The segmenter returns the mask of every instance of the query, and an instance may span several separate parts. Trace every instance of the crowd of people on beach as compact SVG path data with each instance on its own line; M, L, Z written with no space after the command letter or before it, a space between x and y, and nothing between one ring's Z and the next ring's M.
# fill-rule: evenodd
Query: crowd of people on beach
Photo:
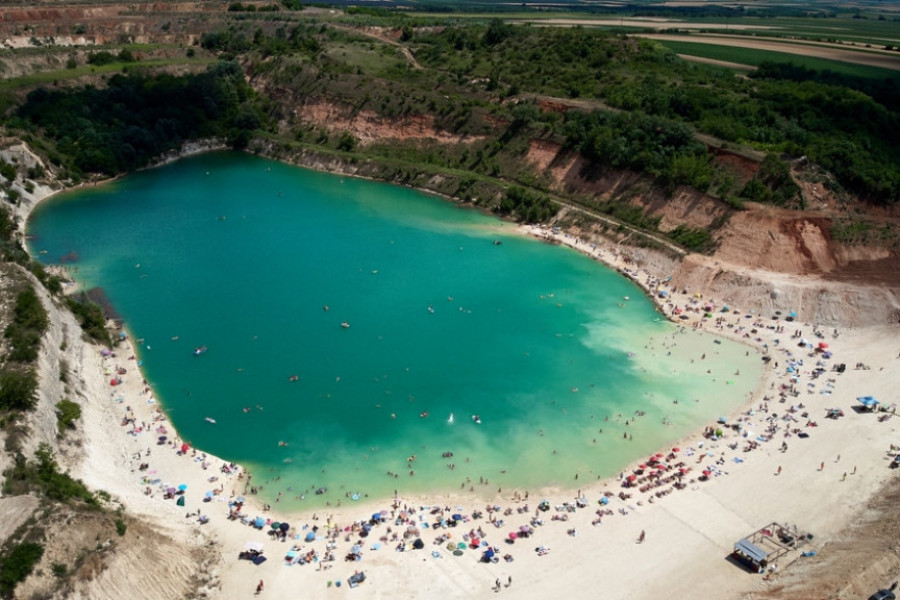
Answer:
M680 490L697 488L736 469L756 450L777 446L779 452L788 453L793 439L811 436L820 426L819 417L830 416L825 401L837 387L842 370L827 342L825 330L774 315L767 322L761 315L742 312L672 286L637 268L623 267L622 272L655 297L668 317L687 315L687 319L672 319L683 327L704 327L747 343L749 351L757 351L773 378L762 400L739 414L707 425L699 436L643 460L618 474L617 478L577 492L572 499L529 502L529 491L511 490L480 509L461 506L413 504L396 494L384 507L361 518L339 523L331 516L305 515L291 525L271 513L269 505L245 500L263 488L237 465L216 459L196 450L175 436L145 381L137 398L125 398L118 389L125 372L113 352L103 357L109 375L117 381L109 397L123 408L120 424L127 435L134 437L138 448L126 459L145 495L163 502L181 502L187 497L192 509L184 515L204 523L219 517L265 533L273 541L285 544L281 557L286 566L316 565L316 570L329 572L341 555L356 567L367 554L391 548L400 553L425 551L436 561L448 556L466 556L498 567L518 559L524 539L539 557L551 551L541 540L545 527L563 526L570 537L578 536L580 522L599 528L608 518L623 518ZM220 463L205 479L210 487L202 496L166 480L174 475L156 472L152 458L159 452L171 452L205 471ZM130 404L141 401L150 409L150 419L139 417ZM644 544L646 533L642 529L636 540ZM829 336L836 341L841 333L836 328ZM501 591L498 577L492 590ZM772 476L782 474L780 465ZM510 575L504 587L512 584Z

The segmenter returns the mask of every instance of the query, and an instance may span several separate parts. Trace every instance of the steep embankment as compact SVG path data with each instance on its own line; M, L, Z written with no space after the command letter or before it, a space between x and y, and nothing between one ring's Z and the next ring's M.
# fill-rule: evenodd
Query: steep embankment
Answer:
M60 503L30 495L0 498L0 519L3 523L0 543L17 543L24 539L41 544L44 554L29 577L16 588L17 597L119 598L139 592L140 597L163 599L193 597L214 578L214 565L221 559L192 521L166 519L154 505L133 503L123 507L127 512L118 513L120 487L129 485L112 466L122 461L131 449L110 444L123 436L87 437L86 431L108 431L121 426L104 376L99 347L85 337L77 321L60 298L52 297L24 267L5 262L0 270L0 284L6 291L26 282L35 289L48 314L49 322L35 367L39 380L35 410L23 413L19 423L0 430L0 442L7 451L0 453L0 474L11 466L15 456L12 447L30 460L41 443L51 447L60 470L86 482L92 490L109 492L109 500L102 511L81 505ZM50 185L38 184L28 190L18 178L14 186L22 195L15 211L23 233L25 219L36 203L53 191ZM53 182L53 171L23 144L13 144L0 151L0 158L24 170L40 164ZM73 429L60 436L57 424L56 404L65 399L78 403L82 412ZM2 314L9 314L11 306L5 301Z
M900 321L900 255L882 244L843 244L831 238L832 221L849 211L839 212L820 189L808 200L823 208L817 211L797 211L748 203L745 210L736 211L717 199L688 188L680 188L669 198L647 185L636 173L609 171L593 173L580 158L548 141L533 142L526 160L551 179L557 191L602 200L613 198L642 208L649 217L659 219L661 231L668 231L680 225L713 231L718 246L711 256L691 254L676 263L648 250L631 250L637 264L662 278L671 276L674 287L723 300L736 306L771 314L776 310L795 310L801 319L816 322L854 326L893 323ZM744 181L753 175L753 162L734 154L717 150L715 160L727 162ZM579 234L604 235L628 243L630 235L579 219ZM560 224L574 223L568 214L560 217ZM880 216L888 223L897 220L889 215Z

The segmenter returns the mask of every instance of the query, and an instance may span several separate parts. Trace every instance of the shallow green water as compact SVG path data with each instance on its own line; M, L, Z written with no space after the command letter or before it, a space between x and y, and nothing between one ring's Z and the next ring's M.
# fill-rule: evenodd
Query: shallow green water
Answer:
M140 351L147 377L183 438L205 451L248 465L270 496L283 489L282 503L313 505L359 493L360 497L471 486L486 493L501 487L535 490L544 485L576 486L599 475L614 475L626 462L660 448L746 400L760 373L759 358L742 347L666 324L632 282L572 251L518 236L511 224L405 188L316 173L242 154L225 152L193 157L103 186L58 196L37 208L28 226L32 253L49 263L77 254L77 279L89 286L101 286L136 338L144 338ZM209 350L195 357L199 345Z

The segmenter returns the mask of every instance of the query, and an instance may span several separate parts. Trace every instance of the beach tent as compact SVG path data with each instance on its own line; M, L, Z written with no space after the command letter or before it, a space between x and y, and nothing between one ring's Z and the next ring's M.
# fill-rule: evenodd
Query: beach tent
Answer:
M185 498L184 496L180 496L176 502L177 506L181 506L181 507L185 506Z
M879 404L878 400L871 396L864 396L856 398L862 405L868 409L872 410Z

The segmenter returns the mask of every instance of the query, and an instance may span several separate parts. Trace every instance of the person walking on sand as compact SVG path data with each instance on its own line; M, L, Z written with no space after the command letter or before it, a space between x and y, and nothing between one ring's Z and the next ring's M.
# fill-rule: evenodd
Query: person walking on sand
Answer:
M780 466L777 467L776 475L780 475L782 471L782 467Z
M264 586L264 581L261 579L258 584L256 588L256 595L260 594L263 590Z
M638 543L643 543L645 540L645 530L642 530L640 534L638 539Z

